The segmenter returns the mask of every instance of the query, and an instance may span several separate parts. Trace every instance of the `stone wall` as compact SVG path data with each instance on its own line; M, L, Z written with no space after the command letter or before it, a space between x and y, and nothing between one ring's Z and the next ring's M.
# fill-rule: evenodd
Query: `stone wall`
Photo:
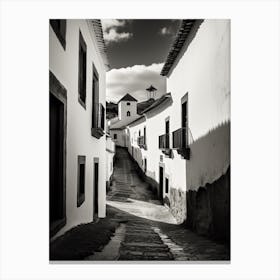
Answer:
M209 236L209 237L229 243L230 241L230 166L226 173L211 184L206 184L206 187L201 187L196 191L191 190L187 192L187 218L186 223L187 227L202 235Z
M170 188L169 201L169 205L166 203L170 208L172 214L176 219L178 223L183 223L186 219L186 192L174 188Z

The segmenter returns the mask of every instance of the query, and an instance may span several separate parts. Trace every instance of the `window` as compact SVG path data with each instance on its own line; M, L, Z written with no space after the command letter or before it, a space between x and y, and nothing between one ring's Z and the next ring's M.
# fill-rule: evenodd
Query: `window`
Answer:
M57 37L61 44L65 51L66 45L66 39L65 41L66 35L66 20L62 20L52 19L51 21L50 19L50 24Z
M130 102L125 103L128 105L126 106L130 106Z
M127 111L127 116L130 116L130 111Z
M77 207L79 207L85 200L85 167L86 157L84 156L78 156L78 168L77 185L78 183L77 190Z
M78 99L81 105L85 108L86 108L86 73L87 69L86 64L87 48L81 32L79 34L79 76L78 87L79 97Z
M117 139L117 134L114 134L114 139Z
M98 139L104 135L105 114L105 110L103 105L99 102L99 76L94 64L92 66L93 70L92 79L92 125L91 134Z
M144 145L146 145L146 127L144 127Z
M144 162L144 171L146 174L147 170L147 159L145 157Z
M166 148L169 148L170 146L169 141L170 143L169 129L170 125L169 120L168 118L165 123L165 127L166 141Z
M165 178L165 193L168 193L169 191L169 179L167 178Z

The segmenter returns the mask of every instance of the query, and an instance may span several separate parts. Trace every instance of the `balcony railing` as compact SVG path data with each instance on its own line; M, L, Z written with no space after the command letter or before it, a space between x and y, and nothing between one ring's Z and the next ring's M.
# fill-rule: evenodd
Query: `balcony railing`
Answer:
M142 148L146 149L146 140L144 136L139 136L137 139L137 143L140 148Z
M178 129L172 133L173 143L173 149L177 150L178 154L182 155L183 158L188 159L190 158L190 151L188 137L188 129L184 127L179 129Z
M166 134L159 136L159 149L161 149L164 154L168 157L172 157L172 151L170 147L170 134Z
M92 121L92 130L91 128L92 136L93 136L99 139L99 138L103 136L105 132L104 133L105 123L105 111L104 106L100 103L95 103L93 104Z
M159 149L170 149L170 136L169 134L166 134L159 136Z

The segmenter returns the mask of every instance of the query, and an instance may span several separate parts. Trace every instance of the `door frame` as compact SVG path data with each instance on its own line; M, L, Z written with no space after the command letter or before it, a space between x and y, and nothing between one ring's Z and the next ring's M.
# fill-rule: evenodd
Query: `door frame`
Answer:
M164 202L163 201L164 196L165 184L165 164L161 162L159 162L159 197L160 201ZM160 185L160 171L162 167L163 172L162 183L162 188Z
M93 218L94 220L97 216L98 218L99 203L98 199L99 191L99 159L98 157L94 157L93 160ZM95 164L98 164L98 173L96 177L95 168ZM96 185L96 178L97 178L97 186Z
M189 94L187 91L186 93L181 99L181 127L185 127L186 129L184 140L185 141L184 145L187 146L189 145L188 140L189 118ZM183 106L185 103L185 109L186 111L184 116L183 114ZM183 122L183 118L185 118L185 122Z
M63 176L62 180L63 184L62 189L63 194L62 197L62 204L63 202L62 209L62 219L52 225L49 223L49 232L50 238L56 234L61 228L65 226L67 220L66 213L66 163L67 149L66 145L67 133L67 91L66 89L51 71L49 71L49 94L53 94L51 95L56 98L62 103L64 108L63 112L63 136L62 134L63 140L63 159L62 176ZM49 113L50 111L50 103L49 105ZM50 212L49 214L49 220L50 222ZM50 136L50 130L49 132L49 138ZM50 201L50 196L49 199Z

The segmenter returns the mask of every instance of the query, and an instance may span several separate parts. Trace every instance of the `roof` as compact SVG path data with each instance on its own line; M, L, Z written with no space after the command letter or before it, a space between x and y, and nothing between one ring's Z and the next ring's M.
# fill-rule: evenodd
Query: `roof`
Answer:
M149 91L153 91L158 90L156 88L151 85L150 87L145 90Z
M158 99L151 105L143 111L142 112L141 114L148 113L146 112L150 111L155 108L162 104L163 102L171 98L171 93L166 93L166 94L162 96Z
M127 124L127 126L129 126L135 123L139 120L147 117L143 116L145 115L140 115L139 117Z
M120 120L119 119L116 121L110 124L109 130L110 129L118 129L125 128L127 125L128 124L135 120L135 119L139 118L139 115L135 115L137 116L133 116L128 119Z
M89 21L92 25L95 35L99 51L103 59L104 63L108 70L109 68L110 70L110 66L109 64L107 55L107 51L103 35L103 33L101 21L100 19L95 19L93 20L89 20Z
M187 38L196 20L182 20L181 25L178 31L174 42L168 55L165 63L162 69L160 74L163 76L167 76L174 63L178 56Z
M171 100L171 97L172 99L171 93L166 93L166 94L159 98L160 99L155 100L155 102L147 108L139 115L135 116L133 119L123 120L122 121L120 120L110 125L110 129L114 130L123 129L128 126L136 122L142 118L146 118L144 114L158 107L162 104L167 100Z
M132 96L128 93L126 95L121 98L118 102L118 103L122 101L136 101L137 103L137 100Z

